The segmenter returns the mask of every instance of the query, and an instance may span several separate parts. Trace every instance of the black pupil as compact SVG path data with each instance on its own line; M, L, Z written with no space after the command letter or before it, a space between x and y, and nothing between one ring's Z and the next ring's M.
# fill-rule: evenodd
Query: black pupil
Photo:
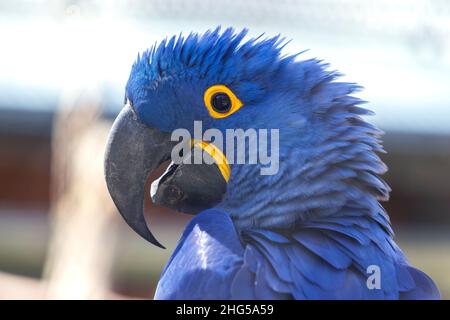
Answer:
M211 101L213 106L214 110L220 113L224 113L230 110L231 106L231 101L228 95L224 93L215 93L212 97Z

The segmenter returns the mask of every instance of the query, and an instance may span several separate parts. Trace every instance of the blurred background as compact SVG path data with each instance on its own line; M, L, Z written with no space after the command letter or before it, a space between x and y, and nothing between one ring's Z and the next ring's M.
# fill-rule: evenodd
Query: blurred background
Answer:
M67 299L90 298L151 298L160 273L175 245L189 217L147 204L147 216L157 237L168 249L162 250L147 243L128 228L115 210L106 191L102 164L106 136L113 119L122 106L125 85L131 65L139 52L149 47L156 41L181 32L202 31L219 26L249 27L253 36L264 32L269 36L280 33L292 41L284 50L289 53L310 49L299 58L319 57L345 74L345 79L363 85L366 89L360 95L378 115L370 119L386 131L385 144L388 154L382 157L391 169L385 177L393 190L390 202L385 204L393 222L397 240L413 264L434 277L445 299L450 297L450 2L445 0L388 0L371 1L349 0L246 0L161 0L103 1L1 0L0 6L0 298L52 298Z

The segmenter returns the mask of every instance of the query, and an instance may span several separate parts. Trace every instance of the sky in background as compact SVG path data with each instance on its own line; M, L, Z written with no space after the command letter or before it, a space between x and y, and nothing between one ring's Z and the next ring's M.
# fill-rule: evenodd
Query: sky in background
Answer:
M76 88L98 88L104 91L107 105L118 109L123 100L123 90L131 65L139 52L149 47L156 41L175 34L197 31L201 32L219 25L240 28L249 27L251 36L266 33L268 37L279 33L292 40L285 50L287 54L310 49L298 59L317 57L331 64L331 68L345 73L345 80L358 83L367 88L358 96L370 102L369 107L376 112L375 122L386 130L441 133L450 134L450 2L409 0L385 1L327 0L315 1L220 1L180 0L158 1L3 1L0 7L0 107L48 110L55 107L62 92Z

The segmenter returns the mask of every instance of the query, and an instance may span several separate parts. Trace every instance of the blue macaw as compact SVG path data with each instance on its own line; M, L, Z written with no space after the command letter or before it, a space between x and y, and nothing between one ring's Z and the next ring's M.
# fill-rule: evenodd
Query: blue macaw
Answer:
M148 229L143 214L144 185L150 173L169 158L175 143L169 138L174 129L183 128L192 131L194 120L202 121L204 129L215 128L223 132L231 128L279 128L279 171L273 175L260 175L261 164L229 164L228 177L216 165L171 166L159 183L170 182L159 197L161 203L196 214L186 228L162 274L156 290L155 299L439 299L440 295L436 286L426 274L410 265L405 256L395 242L388 215L378 201L388 200L390 189L380 177L388 169L376 153L384 152L380 139L381 131L361 117L372 113L361 106L365 102L351 95L362 88L356 84L336 81L340 73L327 70L328 65L316 59L299 61L296 55L281 55L285 41L279 37L245 39L247 30L236 33L232 28L222 31L218 28L200 35L193 33L186 37L180 36L163 41L138 57L132 68L126 88L126 105L117 118L111 131L105 158L105 174L109 191L119 211L130 226L140 235L154 244L161 246ZM370 285L372 270L378 271L378 285ZM212 87L215 94L207 96Z

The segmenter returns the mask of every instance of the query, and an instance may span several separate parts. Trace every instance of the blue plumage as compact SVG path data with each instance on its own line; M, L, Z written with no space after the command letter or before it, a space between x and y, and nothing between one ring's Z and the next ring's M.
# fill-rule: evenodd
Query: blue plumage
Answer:
M233 166L225 195L218 206L198 214L187 227L161 277L155 298L226 299L233 298L270 299L438 299L439 293L431 278L410 265L394 241L388 216L379 202L388 199L390 189L379 176L388 170L377 154L384 151L380 139L381 131L361 118L372 113L362 107L363 101L351 95L362 88L354 84L335 81L341 74L326 70L327 65L316 59L297 61L297 56L280 56L284 41L280 38L244 40L246 31L235 34L231 28L221 32L217 29L204 34L174 37L144 53L133 66L126 92L142 122L166 132L179 128L192 130L193 120L202 120L204 129L217 128L223 131L228 128L278 128L280 132L280 170L275 176L259 175L260 165L238 164ZM208 87L218 83L226 84L245 103L242 109L225 119L215 119L209 116L203 102L203 93ZM367 285L367 267L377 265L381 271L381 289L369 289Z
M333 221L307 224L292 231L280 230L276 231L259 229L242 231L239 238L230 216L222 211L211 209L196 216L188 226L173 255L162 274L155 297L159 299L439 299L439 294L432 280L422 272L409 265L403 254L383 228L375 221L368 221L363 217L354 220L354 223L341 223L340 218ZM381 271L381 289L368 289L366 283L368 275L366 271L369 265L378 265Z

